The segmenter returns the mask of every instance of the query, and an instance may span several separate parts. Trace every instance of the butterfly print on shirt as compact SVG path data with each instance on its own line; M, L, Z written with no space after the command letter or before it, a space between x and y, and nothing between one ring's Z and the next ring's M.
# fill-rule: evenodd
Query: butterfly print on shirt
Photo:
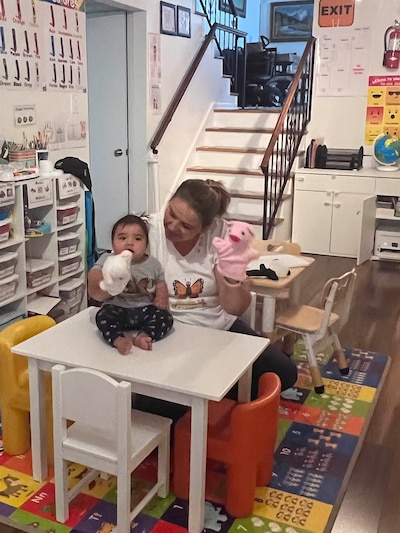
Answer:
M184 284L177 280L173 281L174 294L177 298L181 299L190 298L197 298L202 292L204 284L204 280L202 278L198 278L192 285L189 280Z

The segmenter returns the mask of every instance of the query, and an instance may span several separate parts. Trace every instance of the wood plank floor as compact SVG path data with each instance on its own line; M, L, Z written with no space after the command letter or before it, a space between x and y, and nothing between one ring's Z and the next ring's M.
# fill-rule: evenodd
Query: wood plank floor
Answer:
M399 530L400 508L400 327L400 263L377 261L368 261L356 268L358 276L349 320L341 334L342 346L354 347L386 354L391 357L391 367L374 413L361 451L351 477L340 509L330 533L394 533ZM352 259L315 256L316 261L304 274L301 295L302 302L311 302L316 298L324 282L331 277L337 276L351 269L356 263ZM18 533L17 529L0 524L0 533Z

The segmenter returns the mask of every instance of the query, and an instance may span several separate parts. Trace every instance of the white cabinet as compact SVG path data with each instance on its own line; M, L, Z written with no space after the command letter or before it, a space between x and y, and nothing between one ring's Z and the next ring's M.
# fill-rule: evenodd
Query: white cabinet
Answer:
M333 255L358 258L356 262L360 263L372 256L375 227L375 179L352 172L345 174L337 174L331 170L327 173L318 169L318 172L301 169L296 173L292 235L292 240L299 243L304 252L328 255Z
M0 328L27 315L29 310L40 309L48 296L62 299L53 312L55 318L61 320L86 306L86 267L85 246L86 240L84 191L79 179L67 174L56 178L34 178L23 181L0 183ZM6 235L5 228L9 230ZM4 220L10 223L4 224Z

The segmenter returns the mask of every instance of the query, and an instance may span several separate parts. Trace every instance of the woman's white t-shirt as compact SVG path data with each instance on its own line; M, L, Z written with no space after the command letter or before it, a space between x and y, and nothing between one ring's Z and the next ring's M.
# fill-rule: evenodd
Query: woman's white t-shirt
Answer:
M163 222L164 213L160 212L149 217L149 238L150 254L158 259L164 269L165 280L168 288L170 311L176 320L189 324L225 330L229 329L237 317L229 314L223 310L219 303L218 291L214 273L214 267L216 260L216 254L212 244L213 237L225 237L227 229L223 219L216 219L206 232L202 233L196 245L187 255L183 256L179 253L171 242L166 239Z

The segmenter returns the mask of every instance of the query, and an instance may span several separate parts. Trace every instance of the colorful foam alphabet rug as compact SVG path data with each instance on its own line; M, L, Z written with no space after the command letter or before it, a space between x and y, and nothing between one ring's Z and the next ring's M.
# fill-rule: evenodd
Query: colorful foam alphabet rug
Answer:
M209 464L207 475L207 496L204 531L229 533L328 533L338 510L386 375L390 359L385 355L354 349L345 350L351 371L348 376L341 376L329 353L318 355L326 392L320 395L314 393L303 346L297 344L294 356L298 362L299 378L295 388L285 392L281 400L279 434L275 455L274 474L269 486L256 488L253 514L247 518L235 519L224 510L223 501L225 477L223 465ZM116 533L116 478L103 479L99 477L70 504L70 517L65 524L58 524L55 518L53 478L51 472L46 483L35 482L31 476L31 454L12 457L3 452L0 456L0 522L25 531L35 533ZM166 499L154 498L131 524L131 531L137 533L183 533L187 527L188 501L177 499L172 491ZM132 501L138 501L147 491L156 477L156 456L151 456L133 473ZM83 466L71 463L68 482L72 485L79 480L85 470Z

